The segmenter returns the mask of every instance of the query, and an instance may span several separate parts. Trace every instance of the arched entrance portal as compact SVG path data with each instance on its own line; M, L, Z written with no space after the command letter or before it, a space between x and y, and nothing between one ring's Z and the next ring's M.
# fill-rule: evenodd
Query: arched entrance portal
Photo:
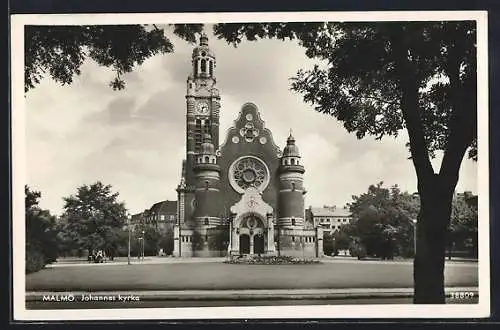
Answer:
M253 236L254 242L254 253L259 255L264 253L264 235L260 234Z
M264 223L262 219L257 215L253 213L249 213L241 218L237 232L239 235L239 254L265 254L265 238L264 236L265 232Z
M250 252L250 236L246 234L241 234L239 238L240 255L241 254L249 254Z

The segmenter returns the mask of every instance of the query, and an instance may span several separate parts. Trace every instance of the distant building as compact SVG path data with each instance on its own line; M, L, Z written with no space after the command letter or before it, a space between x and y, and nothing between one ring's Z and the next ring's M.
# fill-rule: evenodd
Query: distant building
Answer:
M130 224L131 222L131 230L135 231L136 227L143 228L153 228L164 237L160 240L163 242L171 241L173 246L174 236L174 227L177 222L177 201L173 201L165 200L154 204L143 212L131 215ZM168 247L166 251L162 247L159 252L161 254L165 253L170 254Z
M340 230L341 226L351 223L352 219L352 214L346 206L341 208L334 206L326 206L321 207L314 207L310 206L306 211L306 220L314 227L320 226L323 227L324 231L332 234L336 231Z
M172 231L177 219L177 201L173 201L165 200L154 204L148 209L143 212L142 215L145 224L152 225L158 230L165 232Z

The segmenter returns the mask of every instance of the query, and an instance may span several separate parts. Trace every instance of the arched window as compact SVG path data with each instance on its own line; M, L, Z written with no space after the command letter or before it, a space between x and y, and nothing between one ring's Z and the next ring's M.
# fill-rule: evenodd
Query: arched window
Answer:
M201 61L201 71L202 73L206 72L206 61L207 60L203 59Z
M291 187L292 191L295 191L296 187L295 189L295 183L293 182L291 183L292 189Z
M285 165L288 165L288 159L285 159L284 162Z
M216 159L214 158L212 158L212 163L215 164L216 163Z
M295 165L295 160L293 157L291 160L291 165Z
M213 72L214 66L213 61L209 61L209 70L210 76L213 76Z
M207 156L205 156L205 163L209 163L209 157Z

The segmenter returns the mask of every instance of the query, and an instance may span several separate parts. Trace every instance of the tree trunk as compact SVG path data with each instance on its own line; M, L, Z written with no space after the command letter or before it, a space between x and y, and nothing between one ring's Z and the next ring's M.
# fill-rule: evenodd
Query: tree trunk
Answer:
M438 176L434 175L434 177L425 185L431 187L428 189L419 189L421 201L421 207L417 224L417 241L416 256L414 260L414 303L419 304L441 304L445 303L444 281L444 267L447 230L451 213L451 207L453 192L446 184L441 183Z

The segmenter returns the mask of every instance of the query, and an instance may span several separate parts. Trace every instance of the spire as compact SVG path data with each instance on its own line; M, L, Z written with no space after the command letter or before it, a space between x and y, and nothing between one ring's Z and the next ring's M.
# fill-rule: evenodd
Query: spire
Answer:
M300 157L299 150L297 146L295 144L295 139L292 134L292 129L290 129L290 133L288 138L287 139L287 144L284 149L283 152L283 157Z
M200 39L200 45L204 46L208 46L208 38L205 32L202 32Z
M290 127L289 136L287 139L287 145L293 145L295 143L295 139L292 134L292 130Z

